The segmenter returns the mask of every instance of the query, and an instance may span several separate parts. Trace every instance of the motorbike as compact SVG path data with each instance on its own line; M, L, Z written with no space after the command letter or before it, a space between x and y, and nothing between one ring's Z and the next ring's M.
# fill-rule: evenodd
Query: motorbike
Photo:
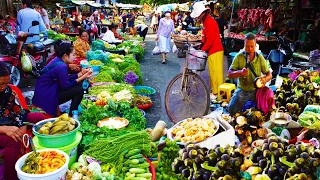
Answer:
M27 33L20 33L17 35L9 34L3 31L0 32L0 62L5 62L11 70L11 84L18 87L22 79L27 77L28 74L30 74L37 78L40 76L40 72L45 65L51 48L55 41L50 39L45 40L43 41L39 41L26 44L25 43L28 37L39 36L41 35L37 34L31 33L29 31L31 27L38 26L40 22L36 21L32 21L32 26L29 28ZM26 56L30 59L32 66L32 72L27 72L22 69L22 65L21 60L22 54Z
M296 70L300 70L301 69L297 67L293 67L291 63L292 63L293 59L292 58L293 52L294 54L295 47L294 43L291 43L284 38L284 37L276 35L278 42L278 48L276 49L271 50L267 58L273 71L272 73L273 77L276 77L277 75L282 76L286 76Z

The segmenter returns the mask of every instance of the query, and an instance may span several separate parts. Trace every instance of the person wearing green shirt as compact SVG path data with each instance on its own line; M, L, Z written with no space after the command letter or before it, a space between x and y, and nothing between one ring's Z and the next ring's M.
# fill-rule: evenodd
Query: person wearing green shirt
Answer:
M246 36L244 41L245 45L244 50L241 50L235 57L229 69L228 76L229 78L234 79L238 78L237 88L230 100L228 108L230 115L234 115L236 113L241 111L245 105L247 101L251 100L251 101L255 102L257 89L254 86L254 82L255 76L253 72L249 68L247 63L250 63L256 75L260 77L263 83L264 84L272 79L272 75L268 67L267 62L262 55L256 52L256 41L255 37L252 33L248 33Z

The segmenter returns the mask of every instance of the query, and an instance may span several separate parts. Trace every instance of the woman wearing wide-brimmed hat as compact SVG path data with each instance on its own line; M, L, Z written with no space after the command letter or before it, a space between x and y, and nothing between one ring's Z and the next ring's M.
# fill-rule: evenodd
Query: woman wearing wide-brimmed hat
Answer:
M203 25L202 36L202 46L201 50L208 53L208 64L210 80L210 84L212 93L212 95L216 95L218 92L218 88L223 82L223 58L224 60L223 53L224 50L221 42L219 28L217 23L214 18L210 16L210 9L206 8L204 2L196 2L193 6L193 10L191 14L191 18L196 18L202 21ZM215 96L211 96L212 99Z
M171 14L170 11L166 11L165 13L165 17L161 19L160 20L157 34L156 41L158 41L159 39L158 45L162 54L162 64L165 64L166 62L166 54L170 52L171 50L170 44L171 44L170 40L171 36L171 34L174 30L174 22L171 18Z

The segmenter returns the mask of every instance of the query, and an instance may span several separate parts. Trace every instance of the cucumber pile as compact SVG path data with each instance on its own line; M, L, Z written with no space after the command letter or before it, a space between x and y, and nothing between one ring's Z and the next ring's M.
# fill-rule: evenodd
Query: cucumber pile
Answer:
M152 175L149 170L149 167L150 165L143 156L140 149L132 149L134 150L130 150L125 156L125 160L126 159L124 163L121 171L121 175L124 179L125 180L151 180L152 176Z

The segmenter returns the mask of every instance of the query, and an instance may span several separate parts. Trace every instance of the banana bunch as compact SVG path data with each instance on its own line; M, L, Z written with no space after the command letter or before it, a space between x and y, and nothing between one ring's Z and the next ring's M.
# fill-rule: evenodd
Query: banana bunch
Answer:
M75 126L75 121L71 118L67 115L69 114L64 114L59 117L53 122L48 122L41 127L38 132L41 134L51 134L49 135L62 134L67 133L73 130L74 130Z

